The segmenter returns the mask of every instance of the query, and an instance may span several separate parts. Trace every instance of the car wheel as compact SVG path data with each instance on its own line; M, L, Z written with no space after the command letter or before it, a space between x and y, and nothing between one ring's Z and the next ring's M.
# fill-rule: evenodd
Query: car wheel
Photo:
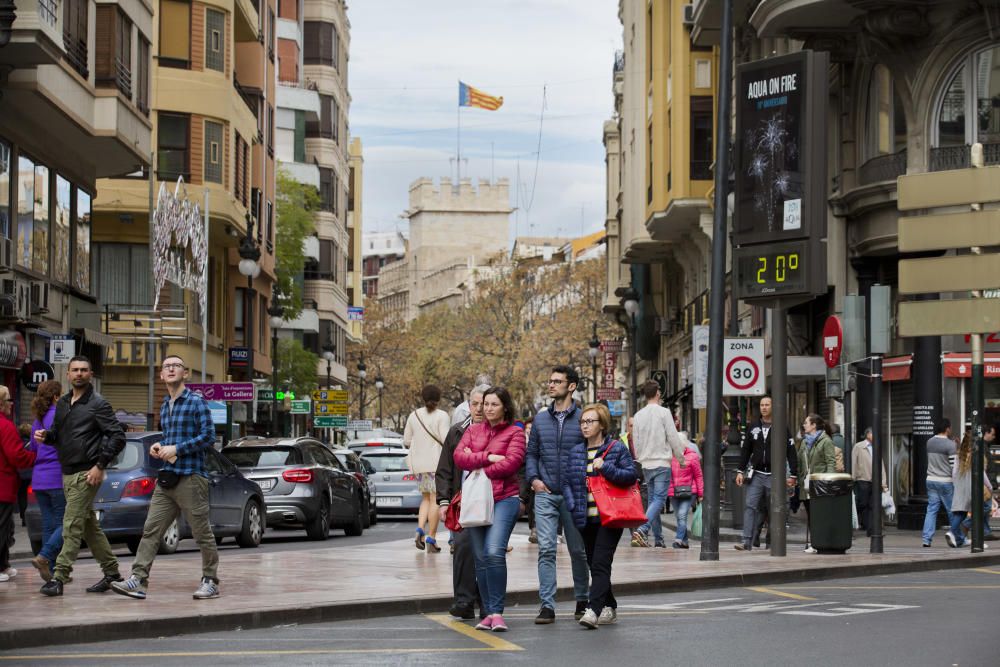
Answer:
M307 523L306 528L307 535L311 540L322 541L329 539L330 529L330 499L324 494L320 508L312 520Z
M363 523L363 506L360 498L356 497L356 508L354 517L352 521L344 527L346 536L361 536L364 528Z
M254 548L258 547L262 539L264 528L264 524L259 503L255 500L251 500L247 504L244 514L242 530L236 537L237 544L243 548Z
M370 501L363 502L362 508L363 528L367 529L371 527L372 519L372 513L369 508Z
M140 542L141 538L127 538L126 541L126 545L129 551L132 555L136 555Z
M168 527L162 537L158 546L157 554L172 554L176 552L180 539L179 528L176 518Z

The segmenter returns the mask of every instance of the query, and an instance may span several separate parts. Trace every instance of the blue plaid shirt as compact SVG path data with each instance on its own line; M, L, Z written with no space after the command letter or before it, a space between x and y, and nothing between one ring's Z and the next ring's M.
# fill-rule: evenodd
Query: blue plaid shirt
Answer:
M173 471L182 476L199 475L207 477L204 463L205 455L204 450L215 444L215 429L208 405L202 397L186 388L176 399L171 410L169 395L165 398L161 407L160 427L163 432L161 444L165 446L175 446L177 450L177 458L173 463L164 465L164 469Z

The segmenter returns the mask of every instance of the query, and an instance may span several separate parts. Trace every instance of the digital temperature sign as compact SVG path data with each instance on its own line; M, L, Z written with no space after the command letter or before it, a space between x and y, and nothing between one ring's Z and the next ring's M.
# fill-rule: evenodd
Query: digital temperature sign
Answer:
M819 267L810 266L815 260L808 250L809 240L743 247L734 251L734 264L736 268L738 298L745 299L797 295L810 292L814 270Z

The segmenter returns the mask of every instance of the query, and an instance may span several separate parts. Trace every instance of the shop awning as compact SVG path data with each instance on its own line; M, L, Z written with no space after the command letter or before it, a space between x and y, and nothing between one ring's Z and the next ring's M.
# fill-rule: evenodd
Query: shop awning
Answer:
M912 355L908 354L894 357L887 357L883 359L883 382L891 382L896 381L909 380L911 376Z
M970 352L954 352L942 354L942 360L945 377L958 378L971 378L972 360ZM1000 353L993 352L984 354L984 378L1000 378Z

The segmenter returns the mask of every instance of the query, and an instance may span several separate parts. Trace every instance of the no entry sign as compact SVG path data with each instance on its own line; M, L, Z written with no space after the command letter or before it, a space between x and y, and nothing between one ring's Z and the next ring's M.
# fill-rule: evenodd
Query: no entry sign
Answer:
M723 396L741 396L746 395L759 396L765 393L764 363L765 359L763 338L725 338L724 343L723 374Z
M839 364L843 346L843 328L840 319L835 315L830 315L826 321L823 330L823 357L827 367L834 368Z

